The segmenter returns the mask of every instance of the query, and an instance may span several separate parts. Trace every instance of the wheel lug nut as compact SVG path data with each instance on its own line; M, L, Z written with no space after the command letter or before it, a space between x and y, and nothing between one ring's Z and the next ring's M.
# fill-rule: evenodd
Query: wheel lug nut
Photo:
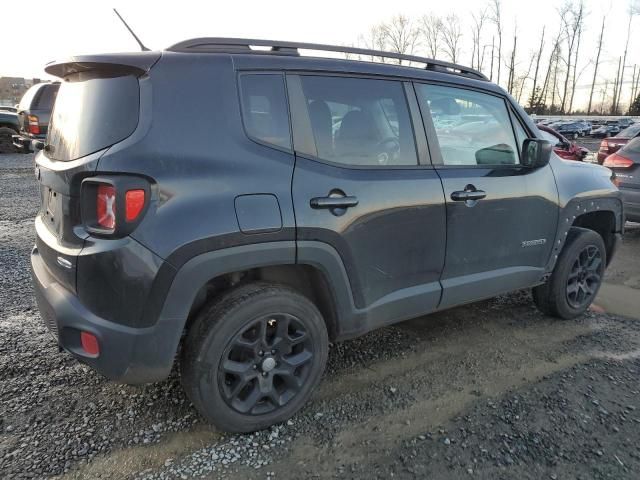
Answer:
M264 354L265 353L261 350L262 351L259 351L258 355L262 357Z
M258 367L258 365L254 364L253 367L253 368L255 371Z
M271 352L272 356L274 354L276 354L276 350L274 349L272 349Z
M269 374L267 372L263 372L262 375L263 376L265 377Z

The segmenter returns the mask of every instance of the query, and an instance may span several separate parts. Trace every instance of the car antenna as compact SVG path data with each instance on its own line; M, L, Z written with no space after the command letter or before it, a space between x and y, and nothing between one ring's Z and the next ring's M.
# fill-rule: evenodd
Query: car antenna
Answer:
M145 46L138 37L129 26L127 23L115 8L113 8L113 10L118 17L140 46L142 51L150 51L150 49Z

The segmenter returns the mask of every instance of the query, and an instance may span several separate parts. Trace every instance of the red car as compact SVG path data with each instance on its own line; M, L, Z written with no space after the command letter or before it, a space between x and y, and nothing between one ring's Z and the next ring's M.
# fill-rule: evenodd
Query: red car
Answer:
M580 147L576 143L569 140L561 134L549 127L542 125L538 125L538 129L542 132L544 139L550 141L554 146L554 152L560 157L567 160L583 161L586 156L589 152L586 148Z
M626 144L633 138L640 136L640 123L636 123L629 126L614 136L603 139L600 145L597 157L598 163L602 164L607 157L617 151Z

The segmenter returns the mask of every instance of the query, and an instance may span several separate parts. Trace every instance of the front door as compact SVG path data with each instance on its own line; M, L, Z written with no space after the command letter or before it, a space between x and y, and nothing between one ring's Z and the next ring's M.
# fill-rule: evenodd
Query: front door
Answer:
M441 281L443 289L441 308L491 296L520 288L528 287L540 281L552 250L558 219L557 192L551 166L534 170L520 165L520 144L528 135L510 110L505 99L498 95L448 86L417 84L415 86L428 133L433 161L442 180L447 210L447 252Z
M344 264L351 287L354 305L367 328L434 310L439 302L441 290L439 280L445 253L445 209L441 183L433 167L419 164L419 156L428 163L428 155L423 133L421 149L417 149L412 124L419 119L416 108L410 112L404 83L385 80L309 74L287 76L294 131L296 161L292 189L299 247L308 241L322 242L335 250ZM398 308L387 308L394 302Z

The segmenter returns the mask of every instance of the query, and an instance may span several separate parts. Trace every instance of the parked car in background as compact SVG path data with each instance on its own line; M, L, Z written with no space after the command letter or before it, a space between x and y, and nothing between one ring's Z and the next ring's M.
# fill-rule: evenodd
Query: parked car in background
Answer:
M17 113L17 107L15 106L0 106L0 111L6 111L10 112Z
M626 216L627 220L636 222L640 222L640 137L635 137L616 152L608 156L604 161L604 165L612 170L616 174L615 181L621 193L625 208Z
M541 131L543 139L550 141L554 147L554 152L562 158L568 160L583 161L589 151L588 149L578 146L575 142L572 142L558 132L548 126L538 125L538 129Z
M550 128L552 128L563 135L570 138L575 139L580 136L584 135L585 127L582 123L578 122L561 122Z
M580 135L583 136L589 135L591 133L592 125L590 121L583 120L579 120L577 123L581 129L581 131Z
M35 85L28 89L23 96L18 106L19 132L13 136L13 144L20 151L26 153L33 151L32 142L36 140L44 141L46 138L50 117L58 91L60 86L60 82L44 82Z
M602 138L615 135L620 132L621 129L619 123L618 125L616 121L611 123L607 122L591 130L591 136L597 138Z
M598 151L598 163L602 164L606 157L614 153L619 149L626 144L633 138L640 136L640 123L635 123L611 137L602 140Z
M621 118L617 120L618 124L623 128L625 128L630 126L635 122L630 118Z
M18 115L14 112L0 109L0 153L10 153L16 151L11 138L18 133L19 129Z

